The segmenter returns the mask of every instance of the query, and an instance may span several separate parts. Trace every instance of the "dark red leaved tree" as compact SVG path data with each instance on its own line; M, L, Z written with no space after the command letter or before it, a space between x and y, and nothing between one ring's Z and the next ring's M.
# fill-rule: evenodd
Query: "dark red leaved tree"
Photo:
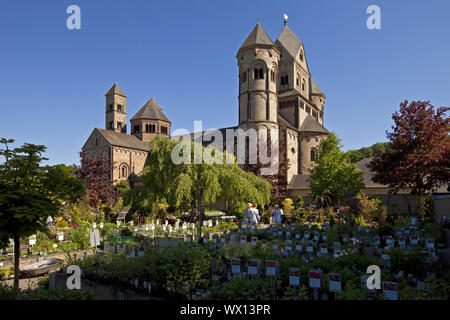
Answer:
M436 108L427 101L414 101L409 104L406 99L400 106L400 110L392 115L394 122L391 132L387 132L387 137L390 142L390 151L372 160L368 166L375 173L372 179L375 182L388 185L391 192L396 193L400 189L411 189L412 194L424 194L439 185L446 184L450 181L450 138L449 134L450 122L448 115L449 107L442 107Z
M111 169L110 160L106 157L89 157L86 153L80 152L81 166L76 166L76 176L84 180L85 182L86 192L89 198L89 203L91 207L98 209L100 202L111 205L116 201L119 195L118 191L113 188L113 184L108 175Z
M249 164L249 156L250 155L246 154L246 160L243 169L252 173L265 179L270 183L272 187L271 196L271 203L280 203L287 195L287 171L290 166L289 161L286 156L287 154L285 143L285 141L282 135L280 135L279 151L279 159L278 157L279 165L278 170L276 174L270 175L261 175L261 168L268 167L272 164L262 164L260 160L260 151L256 144L250 146L250 150L257 153L257 164ZM269 135L268 138L267 155L271 157L271 140ZM280 129L280 133L282 132Z

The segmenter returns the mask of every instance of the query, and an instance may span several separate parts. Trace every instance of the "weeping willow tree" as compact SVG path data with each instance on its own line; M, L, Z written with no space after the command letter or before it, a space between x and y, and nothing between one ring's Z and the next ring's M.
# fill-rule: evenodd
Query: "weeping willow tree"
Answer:
M271 185L264 179L256 176L252 173L242 170L238 165L235 158L231 155L214 148L202 146L193 142L182 141L177 143L163 137L156 137L151 142L151 150L147 165L142 173L143 187L129 191L125 197L126 201L133 206L151 210L156 203L165 202L170 206L179 210L193 209L198 206L198 200L201 195L202 205L209 205L221 200L236 203L248 202L257 203L263 206L269 203L270 199ZM179 158L184 157L182 162L173 161L174 155Z

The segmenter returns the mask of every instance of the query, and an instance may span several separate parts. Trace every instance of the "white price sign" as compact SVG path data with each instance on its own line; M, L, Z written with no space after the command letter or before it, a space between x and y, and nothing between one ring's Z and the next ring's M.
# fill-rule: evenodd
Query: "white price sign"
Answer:
M328 274L329 280L329 291L332 292L338 292L342 291L341 278L341 274L334 273L330 273Z
M266 263L266 275L269 276L276 276L277 274L277 262L274 260L266 260L265 265Z
M240 274L241 272L241 264L240 259L231 259L231 270L233 274Z
M298 268L290 268L289 271L289 285L294 286L300 286L300 269Z
M309 284L310 288L321 288L321 271L319 270L310 270L309 273Z

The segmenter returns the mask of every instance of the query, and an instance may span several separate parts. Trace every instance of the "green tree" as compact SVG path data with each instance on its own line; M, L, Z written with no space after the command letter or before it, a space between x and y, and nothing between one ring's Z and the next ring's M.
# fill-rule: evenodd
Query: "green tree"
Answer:
M4 160L0 165L0 247L7 247L9 237L14 239L14 263L15 267L14 280L14 290L17 295L19 288L19 282L20 238L29 236L40 230L46 230L45 219L49 216L55 216L62 206L63 202L75 197L83 191L83 182L75 177L72 169L64 165L48 166L42 166L41 162L48 159L42 156L45 151L45 146L26 143L19 147L10 150L9 146L15 140L1 138L0 143L5 146L0 151L0 157Z
M197 207L199 196L202 196L202 204L207 205L222 200L232 203L253 202L263 206L270 201L270 184L265 180L241 169L234 159L232 164L226 164L224 159L223 164L213 163L208 163L203 159L192 160L198 155L193 151L198 147L202 155L206 151L204 147L188 142L182 142L178 144L166 138L157 137L151 141L151 151L147 167L143 170L143 181L144 185L142 188L130 190L125 196L126 202L134 205L138 203L152 209L157 202L166 201L169 206L174 207L180 210ZM179 155L183 155L183 152L189 152L191 156L189 162L176 164L172 159L172 150L179 151ZM225 159L230 155L216 149L211 151L211 156Z
M342 150L342 145L334 132L331 132L326 139L321 141L318 148L318 156L314 166L310 172L310 183L312 193L316 199L323 199L321 206L328 206L339 203L341 199L347 195L351 191L357 193L365 186L362 177L362 173L356 169L355 164L346 164L347 157Z

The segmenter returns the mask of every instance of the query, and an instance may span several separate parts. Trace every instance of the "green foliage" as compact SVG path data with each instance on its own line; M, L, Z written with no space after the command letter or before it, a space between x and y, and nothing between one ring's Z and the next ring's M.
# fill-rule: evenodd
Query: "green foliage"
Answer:
M367 289L362 288L362 286L356 281L347 281L343 287L343 291L337 294L338 300L367 300Z
M251 173L243 171L234 160L231 164L224 164L210 163L202 159L201 164L193 164L192 162L175 164L171 156L184 154L190 155L190 159L195 159L194 149L199 148L203 151L208 150L203 147L194 143L181 142L177 144L168 139L157 137L152 142L151 152L148 165L143 172L144 187L137 191L131 190L129 194L125 194L126 202L137 208L143 204L152 209L154 204L164 199L170 206L179 210L185 210L195 206L198 199L199 191L201 191L203 202L206 205L222 200L232 203L253 202L263 206L269 202L271 186L265 179L258 177ZM223 153L213 149L210 153L222 159L229 157L227 153Z
M388 141L383 143L376 143L373 145L369 147L364 147L360 149L356 150L350 150L346 152L346 155L351 162L355 163L365 158L370 158L376 156L380 156L384 153L388 152L389 150L389 145Z
M270 282L266 279L251 279L247 277L243 277L239 278L234 278L229 281L222 286L217 292L213 292L212 295L215 299L228 300L267 300L271 298L271 293Z
M291 198L286 198L282 201L282 205L284 213L292 213L290 212L294 209L293 205L293 202Z
M23 298L25 300L93 300L94 296L89 290L83 289L78 290L56 289L49 290L47 289L40 288L33 290L26 290L22 292Z
M219 251L219 255L228 259L233 258L242 258L247 259L250 255L252 250L249 244L241 244L240 242L237 242L233 243L227 243L221 247Z
M82 227L78 227L80 228L74 228L70 230L69 235L71 241L77 244L79 248L83 250L88 248L90 247L90 243L88 234L86 229Z
M322 206L327 206L338 203L338 201L347 195L350 190L357 193L365 186L362 177L362 173L356 169L355 164L345 164L346 157L342 150L342 146L335 133L330 133L326 139L321 141L318 148L318 156L314 166L310 172L310 179L311 191L317 201Z

